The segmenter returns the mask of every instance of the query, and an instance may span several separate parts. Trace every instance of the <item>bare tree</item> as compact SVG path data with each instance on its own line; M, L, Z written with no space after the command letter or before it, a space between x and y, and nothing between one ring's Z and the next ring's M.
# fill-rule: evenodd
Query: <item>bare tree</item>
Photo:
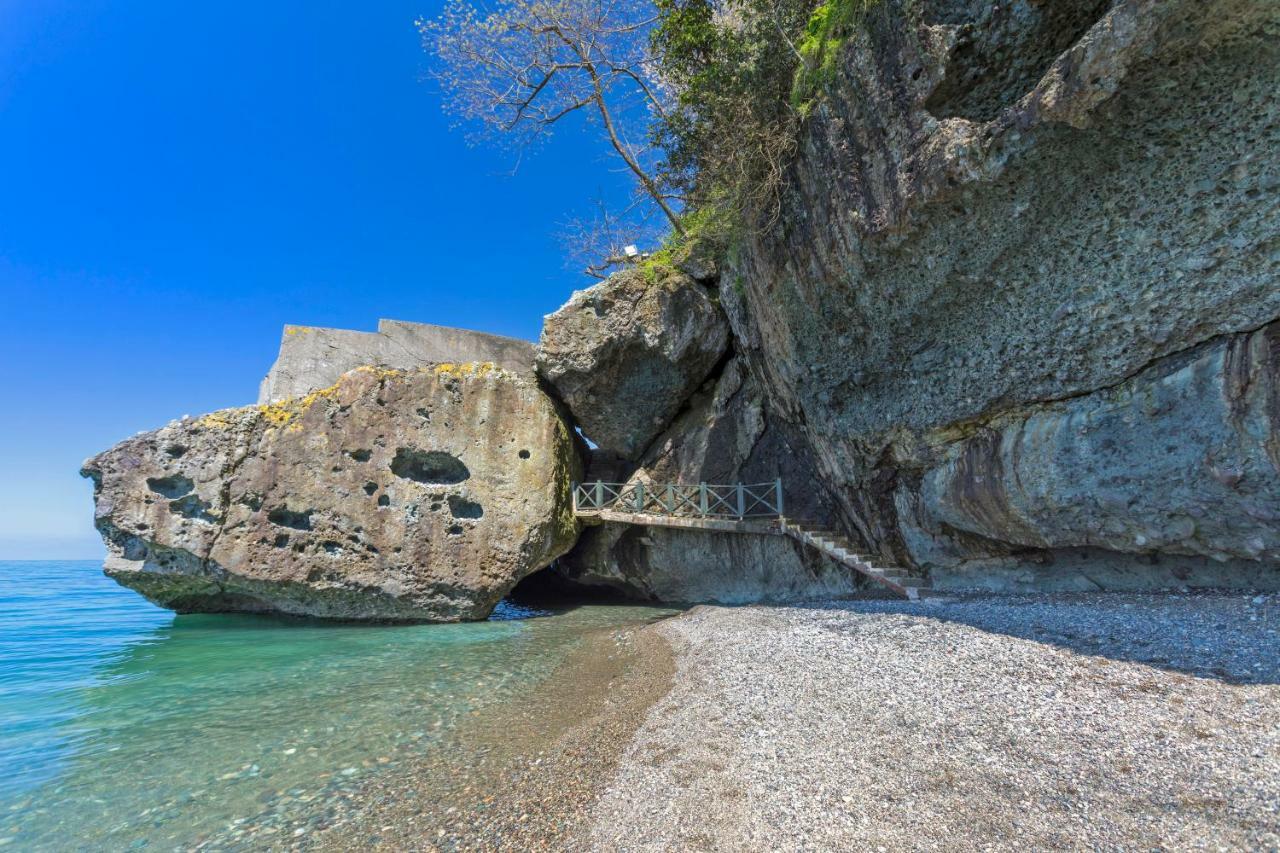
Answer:
M678 235L685 233L671 195L656 177L648 142L647 125L654 119L664 119L668 107L649 58L649 34L658 17L653 0L499 0L491 10L480 10L465 0L449 0L438 19L417 21L425 46L440 59L434 76L441 82L449 111L464 119L477 121L488 131L511 136L522 144L546 135L561 120L584 110L600 122L608 142L636 179L641 191L659 208Z
M634 209L628 208L620 214L612 209L601 198L596 200L592 216L572 218L562 224L560 234L570 265L581 264L581 271L592 278L604 279L611 270L637 263L648 256L642 254L627 254L627 247L633 244L652 243L660 239L662 227L652 221L654 216L636 218Z

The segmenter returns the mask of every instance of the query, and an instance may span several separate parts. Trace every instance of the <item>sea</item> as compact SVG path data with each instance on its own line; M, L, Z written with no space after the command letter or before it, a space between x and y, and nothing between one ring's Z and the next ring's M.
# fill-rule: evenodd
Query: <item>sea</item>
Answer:
M176 615L113 583L94 561L0 561L0 850L174 850L211 844L270 810L306 819L306 810L333 803L324 793L337 785L354 785L438 748L471 714L497 703L517 703L593 631L657 619L671 612L642 607L594 604L555 610L504 602L488 622L430 625L355 625L249 615Z

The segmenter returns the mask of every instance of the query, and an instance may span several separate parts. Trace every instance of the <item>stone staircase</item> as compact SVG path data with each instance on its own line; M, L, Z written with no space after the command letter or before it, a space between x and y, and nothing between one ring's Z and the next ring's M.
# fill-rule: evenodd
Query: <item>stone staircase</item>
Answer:
M780 517L779 524L786 534L838 562L858 572L872 581L909 600L917 600L922 592L928 589L927 582L921 578L908 576L899 569L874 567L864 556L856 552L851 542L841 534L833 530L807 523Z

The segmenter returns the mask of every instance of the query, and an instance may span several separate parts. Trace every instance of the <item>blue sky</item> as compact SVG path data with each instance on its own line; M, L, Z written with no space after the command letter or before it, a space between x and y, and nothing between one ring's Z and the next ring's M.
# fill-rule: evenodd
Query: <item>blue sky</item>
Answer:
M252 402L286 322L372 330L379 316L452 325L535 339L543 316L588 282L566 265L557 229L571 215L588 213L594 198L619 198L626 186L596 135L568 130L518 165L512 152L472 147L441 113L413 21L436 12L440 1L215 3L0 0L0 390L0 559L93 558L104 552L92 527L91 488L76 474L82 459L136 432L158 427L174 417Z

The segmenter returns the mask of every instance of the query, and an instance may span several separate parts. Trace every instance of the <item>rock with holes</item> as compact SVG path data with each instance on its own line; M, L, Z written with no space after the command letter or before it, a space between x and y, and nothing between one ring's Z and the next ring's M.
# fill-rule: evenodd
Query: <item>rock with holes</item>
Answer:
M81 472L95 483L96 523L108 546L107 574L159 604L183 612L251 611L346 619L447 621L484 618L520 578L550 563L572 545L577 534L568 492L579 468L575 438L554 404L531 379L483 364L398 371L363 368L344 374L335 386L280 403L217 412L134 437L88 461Z
M768 409L797 423L845 530L881 560L972 586L1027 590L1195 584L1256 585L1263 574L1277 579L1275 473L1258 447L1274 440L1255 413L1237 424L1224 409L1228 387L1207 351L1220 352L1280 316L1280 97L1280 4L1270 0L882 0L864 5L830 44L829 75L815 75L792 94L807 100L796 153L781 188L776 227L748 230L722 266L721 300L734 331L734 349L761 381Z
M633 460L667 426L724 355L728 342L728 326L710 290L674 268L656 267L624 271L589 289L576 292L567 304L545 319L536 361L538 369L569 407L585 435L604 452Z
M1280 324L1279 320L1255 332L1231 336L1201 348L1193 356L1173 363L1162 362L1109 390L1044 405L947 448L946 457L924 475L916 501L903 501L901 515L908 543L940 569L934 573L948 585L972 584L975 570L962 562L975 553L962 547L964 537L1034 549L1065 549L1086 545L1113 553L1164 555L1150 562L1146 573L1173 585L1189 580L1192 567L1210 567L1216 584L1280 588ZM1096 554L1084 571L1095 583L1105 575L1109 586L1128 585Z

